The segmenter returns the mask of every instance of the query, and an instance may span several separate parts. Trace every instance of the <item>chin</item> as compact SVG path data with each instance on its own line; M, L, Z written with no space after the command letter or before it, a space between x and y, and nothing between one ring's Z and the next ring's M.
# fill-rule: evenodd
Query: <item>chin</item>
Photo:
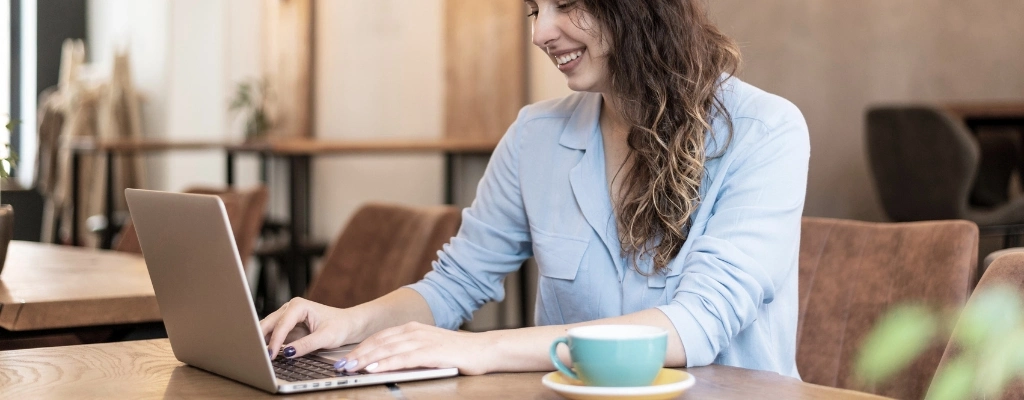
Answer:
M596 85L592 82L587 82L579 80L569 78L567 81L567 85L569 89L578 92L597 92Z

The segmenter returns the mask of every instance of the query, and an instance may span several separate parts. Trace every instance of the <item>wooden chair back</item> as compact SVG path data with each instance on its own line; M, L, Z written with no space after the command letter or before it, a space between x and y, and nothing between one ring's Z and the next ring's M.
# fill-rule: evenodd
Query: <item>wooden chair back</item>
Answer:
M254 251L264 220L269 194L266 186L260 185L252 188L243 190L231 189L222 189L198 187L186 190L185 193L216 195L220 197L224 203L240 255L244 264L248 269L248 261ZM122 229L117 240L113 246L114 250L141 254L142 250L133 224L129 220Z
M310 300L336 307L350 307L375 299L401 287L416 282L432 269L432 262L438 258L437 253L457 233L461 223L460 210L449 206L419 207L372 203L362 206L353 216L335 242L327 251L322 270L310 286L306 297Z
M977 225L967 221L935 221L904 223L877 223L818 218L804 218L802 223L799 286L800 298L797 346L797 365L803 381L822 385L864 391L897 398L912 399L922 398L943 353L941 346L929 349L911 367L883 387L863 387L853 375L853 364L865 336L874 326L875 321L893 305L908 302L921 302L938 307L961 306L967 301L976 268L979 235Z

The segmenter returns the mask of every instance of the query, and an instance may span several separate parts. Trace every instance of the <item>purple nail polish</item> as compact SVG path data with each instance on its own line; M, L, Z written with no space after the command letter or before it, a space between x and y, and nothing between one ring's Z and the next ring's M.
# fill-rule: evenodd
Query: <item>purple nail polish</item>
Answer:
M343 369L347 362L347 358L342 358L340 359L334 363L334 369L339 370Z
M269 349L268 350L268 356L272 359L274 358L274 354L273 350Z
M355 369L358 364L358 360L349 360L344 366L345 369L350 372L355 371Z
M296 353L296 349L292 346L287 346L283 351L284 356L288 358L294 357Z

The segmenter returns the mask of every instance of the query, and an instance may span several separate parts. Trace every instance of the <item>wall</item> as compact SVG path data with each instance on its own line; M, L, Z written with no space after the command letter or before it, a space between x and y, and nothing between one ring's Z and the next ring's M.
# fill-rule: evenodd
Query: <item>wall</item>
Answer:
M89 0L88 53L99 74L108 74L115 47L127 47L131 50L134 79L143 96L143 136L173 141L241 139L240 123L225 108L237 81L260 76L261 6L246 0L157 0L142 2L127 0ZM374 1L316 1L314 137L329 139L348 139L392 137L441 137L443 115L442 0L386 0ZM367 156L319 157L313 162L313 237L331 241L357 206L368 201L386 201L413 204L439 204L442 200L442 158L438 155L393 155L385 157ZM221 185L224 179L224 157L220 152L202 151L147 155L147 176L151 189L179 191L196 184ZM240 184L254 183L257 172L255 158L242 156L236 169ZM274 186L270 205L274 214L284 215L287 192ZM272 181L285 184L281 168L273 168ZM479 174L466 182L474 187Z
M87 54L97 76L109 75L113 55L116 49L127 49L131 55L133 79L143 97L142 107L143 137L183 141L194 140L219 140L242 137L225 108L235 81L258 75L258 53L259 9L242 0L225 0L214 2L198 0L157 0L142 2L126 0L90 0L88 7L88 33ZM181 190L194 185L224 185L224 156L221 152L200 151L146 155L148 186L155 189ZM255 174L251 168L241 168L240 183L253 183ZM246 159L244 165L252 166L252 162Z
M441 138L444 124L445 79L443 18L444 0L378 0L373 2L321 0L316 3L314 115L314 136L327 139L394 138ZM382 156L369 155L316 158L313 165L312 228L314 237L324 240L335 239L347 220L359 205L372 201L427 205L442 204L443 160L439 154L393 155ZM479 159L464 159L456 163L456 203L466 207L474 197L476 184L482 175L485 162ZM466 329L483 330L501 327L499 318L504 315L510 322L516 316L511 313L501 313L497 304L489 304L476 313ZM517 304L513 297L507 306Z
M320 0L315 3L314 136L325 139L395 138L428 138L441 136L444 96L442 0L379 0L371 2L354 0L342 1ZM386 201L410 204L440 204L442 200L442 158L438 155L409 155L322 157L315 159L313 167L313 236L322 239L334 238L356 207L368 201Z
M723 29L741 44L746 61L742 77L755 85L788 98L801 108L810 126L812 149L806 215L878 220L884 218L870 177L865 152L863 117L867 105L885 102L1024 99L1024 27L1019 16L1024 15L1024 2L1013 0L970 2L952 0L824 2L813 0L773 0L767 1L719 0L712 2L715 15Z

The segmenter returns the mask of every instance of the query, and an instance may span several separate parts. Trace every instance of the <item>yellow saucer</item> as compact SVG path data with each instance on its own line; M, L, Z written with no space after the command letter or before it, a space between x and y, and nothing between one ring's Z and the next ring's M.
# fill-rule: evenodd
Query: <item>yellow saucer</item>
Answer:
M695 378L686 372L670 369L662 369L651 386L631 387L604 387L586 386L581 382L567 377L557 371L546 374L542 379L542 384L567 398L575 400L597 400L616 399L655 400L672 399L677 397L695 384Z

